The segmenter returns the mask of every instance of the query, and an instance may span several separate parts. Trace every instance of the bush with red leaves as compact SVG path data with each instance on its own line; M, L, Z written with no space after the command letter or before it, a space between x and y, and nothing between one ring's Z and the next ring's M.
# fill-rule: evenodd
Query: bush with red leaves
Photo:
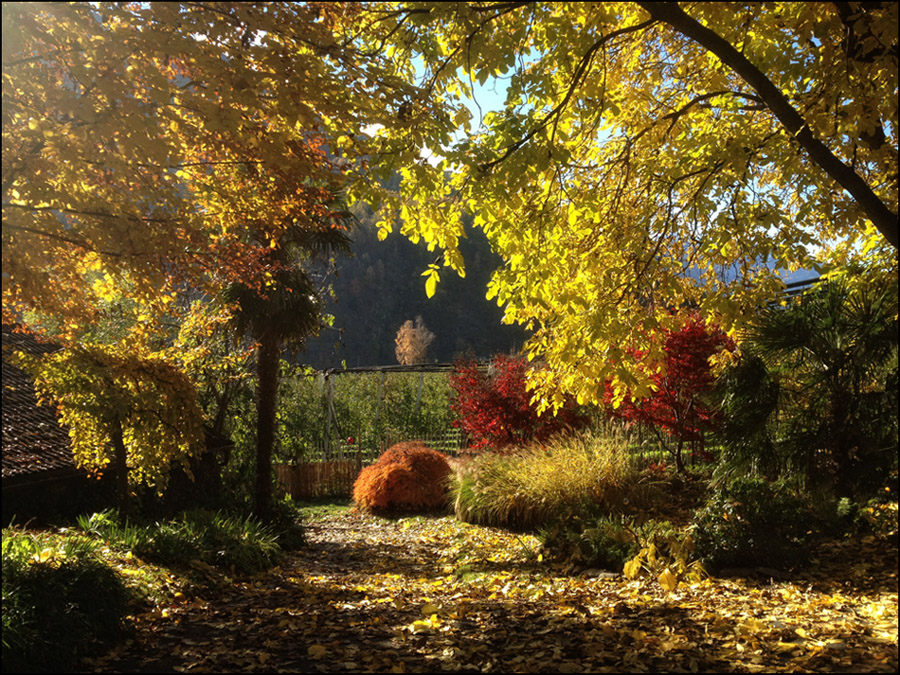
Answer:
M425 446L422 441L410 441L394 445L383 454L375 464L364 468L354 484L353 497L356 504L362 509L374 514L383 515L396 513L427 512L444 508L447 504L447 482L451 469L444 455Z
M450 382L457 396L452 407L459 419L453 423L464 430L471 438L469 450L493 449L498 450L512 446L522 446L532 441L542 442L561 432L580 428L588 422L588 418L577 411L573 400L569 402L554 415L549 411L540 416L530 402L531 394L526 388L527 360L522 356L496 355L493 360L489 372L483 372L474 361L458 361Z
M695 315L678 330L671 330L656 338L664 340L665 356L665 370L654 375L652 379L655 390L650 396L639 400L627 395L618 409L608 408L611 415L647 425L651 429L664 431L676 441L674 445L666 444L666 448L673 455L677 472L684 473L684 446L686 442L701 442L701 448L694 451L712 457L702 446L705 434L716 429L720 422L718 410L707 400L715 379L708 359L724 350L735 350L735 342L716 325L707 325L701 316ZM611 403L612 393L607 385L606 402ZM634 353L635 358L642 358L642 353Z

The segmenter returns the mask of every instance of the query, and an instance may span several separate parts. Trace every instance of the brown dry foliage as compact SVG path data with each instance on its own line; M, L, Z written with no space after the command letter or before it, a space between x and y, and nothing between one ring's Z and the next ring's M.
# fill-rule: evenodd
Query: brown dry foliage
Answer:
M447 482L451 469L444 455L427 447L422 441L410 441L397 444L388 449L374 465L364 468L354 484L353 493L354 502L363 510L380 515L395 513L426 512L444 508L447 503Z
M399 364L406 365L424 363L428 347L436 336L426 328L421 316L416 316L415 323L409 319L398 330L395 340L395 353Z

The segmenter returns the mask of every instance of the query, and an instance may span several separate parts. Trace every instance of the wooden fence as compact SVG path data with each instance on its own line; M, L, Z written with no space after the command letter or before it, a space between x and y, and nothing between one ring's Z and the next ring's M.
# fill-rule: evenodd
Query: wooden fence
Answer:
M361 462L355 459L346 459L318 462L304 463L296 465L276 465L275 470L276 478L281 491L298 500L306 500L332 496L349 496L355 481L362 467Z

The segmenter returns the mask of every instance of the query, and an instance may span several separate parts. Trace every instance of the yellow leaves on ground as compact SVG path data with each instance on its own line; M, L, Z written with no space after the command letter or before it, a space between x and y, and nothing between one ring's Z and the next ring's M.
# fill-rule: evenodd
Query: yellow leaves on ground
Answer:
M324 645L318 644L312 644L308 649L308 655L312 658L318 660L324 658L327 653L327 649Z
M667 566L659 576L658 580L661 586L666 590L670 592L674 591L678 584L678 579Z
M536 562L533 539L499 530L463 524L450 517L387 520L361 515L328 515L308 531L309 546L291 554L280 567L253 579L220 587L207 601L177 604L165 622L160 615L147 616L137 641L107 661L93 661L95 671L119 671L120 659L158 658L158 653L173 654L175 670L263 672L291 671L366 672L621 672L683 671L688 672L833 672L839 669L894 673L897 663L897 587L864 593L833 579L760 584L718 579L674 586L675 570L668 568L653 574L605 579L574 576L550 564Z

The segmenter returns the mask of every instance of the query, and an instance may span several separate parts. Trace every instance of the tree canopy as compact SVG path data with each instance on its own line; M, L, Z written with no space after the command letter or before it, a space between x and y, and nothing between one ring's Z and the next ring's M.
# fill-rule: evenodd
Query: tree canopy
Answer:
M272 252L287 227L321 228L327 218L331 191L341 184L340 148L362 125L380 121L367 102L391 103L393 89L376 90L377 76L365 79L358 64L335 46L332 30L359 9L343 4L181 3L4 3L3 14L3 321L21 321L23 311L36 309L59 320L61 332L73 335L96 317L101 299L120 292L149 309L166 309L175 291L187 284L201 288L238 281L255 286L270 281L279 264Z
M545 358L552 369L536 371L544 406L558 406L569 391L584 401L599 401L606 379L613 376L617 396L645 393L652 373L627 359L628 350L649 351L649 363L662 363L662 352L648 340L653 331L676 328L681 319L669 310L693 306L732 332L783 287L778 271L845 269L857 261L896 275L897 215L897 6L893 3L504 3L378 3L364 8L354 36L419 89L395 111L401 125L378 131L383 167L399 167L404 178L396 192L370 182L356 196L380 204L385 236L399 215L403 234L444 250L443 265L465 271L458 247L462 216L470 212L504 259L487 292L505 307L505 320L534 328L529 353ZM506 89L505 106L474 121L463 101L491 78ZM422 159L422 147L444 158L434 166ZM431 284L441 273L437 262L430 269Z
M20 355L17 362L27 368L35 377L36 388L43 400L51 400L57 404L62 423L69 427L76 464L93 473L101 473L108 468L116 470L121 500L126 498L129 483L154 485L161 491L166 487L171 467L179 465L189 470L188 460L200 451L203 442L202 415L198 405L196 389L168 350L138 354L118 347L91 346L60 350L41 359L28 355Z
M334 44L333 29L359 10L353 4L123 3L4 3L3 7L3 320L53 330L56 338L74 348L42 363L39 377L72 429L76 455L82 464L96 466L106 460L102 436L111 437L121 467L127 451L132 477L164 486L167 462L184 458L198 437L202 416L186 372L203 350L181 355L159 351L169 336L156 319L185 312L177 296L209 297L238 284L251 297L269 298L267 336L273 328L272 308L292 289L309 312L319 311L310 284L284 284L294 261L281 254L300 233L310 242L345 236L342 215L331 204L344 179L343 143L380 117L368 101L391 102L391 90L374 97L378 74L366 78L356 62ZM160 408L149 411L163 421L145 433L129 429L131 409L145 410L145 397L157 397ZM303 317L304 325L318 326L318 315ZM113 319L115 330L90 330ZM207 335L212 334L216 319L210 314ZM194 311L191 323L208 315ZM186 419L179 427L169 417Z
M443 253L426 271L425 290L433 292L444 265L464 274L460 243L467 214L504 259L487 292L505 309L505 320L535 330L527 348L552 366L537 371L543 406L558 406L570 392L583 401L599 401L611 376L617 397L644 394L663 353L648 336L678 326L681 318L669 310L691 306L732 332L782 287L777 270L850 268L857 260L896 276L897 222L897 7L895 3L499 3L5 3L3 9L3 313L8 322L36 309L59 320L60 333L73 335L96 319L104 298L123 293L147 317L170 306L176 289L242 282L270 288L280 264L274 252L286 228L329 222L327 192L353 178L350 195L379 207L381 236L394 229ZM489 78L506 88L505 105L476 119L464 101ZM643 366L627 357L636 349L649 353Z

